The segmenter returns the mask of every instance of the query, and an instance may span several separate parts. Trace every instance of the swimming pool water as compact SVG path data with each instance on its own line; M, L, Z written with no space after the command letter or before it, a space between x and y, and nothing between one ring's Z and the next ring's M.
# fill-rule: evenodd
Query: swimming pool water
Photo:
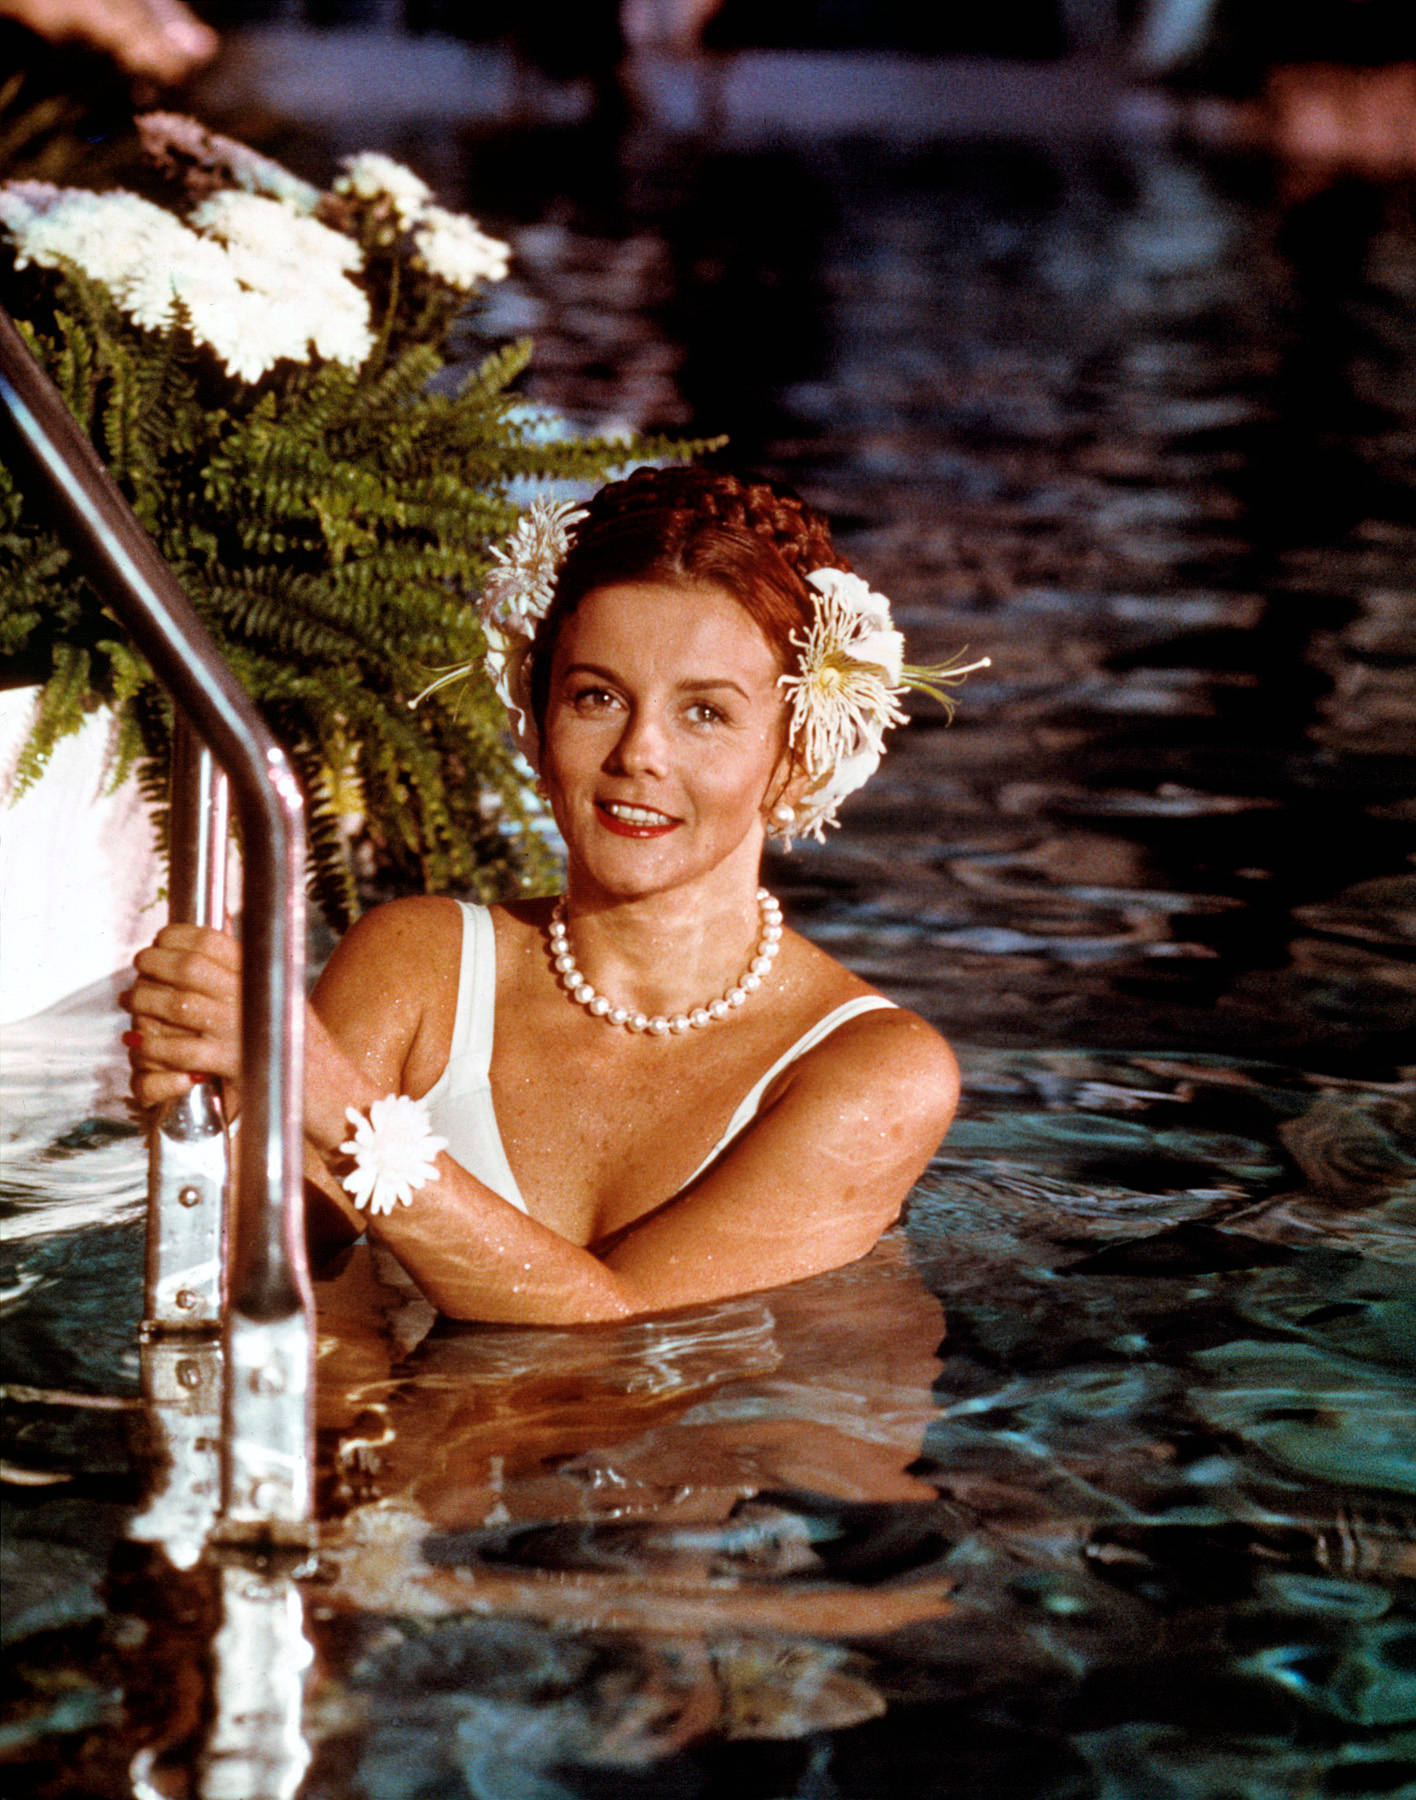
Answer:
M6 1033L6 1794L286 1793L381 1800L1024 1796L1036 1800L1274 1800L1409 1793L1416 1767L1416 1414L1413 776L1412 433L1416 417L1416 240L1408 190L1349 187L1284 197L1262 171L1158 149L827 145L748 158L637 138L612 146L468 144L461 167L486 221L519 230L523 274L496 304L540 334L539 393L572 411L717 429L826 503L923 658L968 644L996 660L946 732L922 710L830 841L771 868L796 923L953 1036L966 1070L965 1108L896 1232L865 1262L809 1283L627 1326L549 1332L441 1324L387 1263L359 1250L321 1283L319 1554L304 1567L196 1562L131 1537L156 1424L139 1369L142 1149L127 1119L110 989ZM202 1505L206 1371L195 1354L160 1377L186 1396L188 1511Z

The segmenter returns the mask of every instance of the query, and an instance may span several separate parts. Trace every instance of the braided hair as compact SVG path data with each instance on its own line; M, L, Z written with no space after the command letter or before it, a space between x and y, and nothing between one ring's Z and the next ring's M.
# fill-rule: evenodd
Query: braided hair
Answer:
M559 572L554 598L537 630L531 654L529 699L538 730L544 730L554 647L563 626L590 592L621 583L652 583L665 588L665 606L675 605L675 594L699 584L728 592L757 624L786 671L797 659L791 636L811 629L815 602L805 577L822 566L848 570L850 565L833 546L825 518L789 489L761 478L696 467L642 468L600 490L590 502Z

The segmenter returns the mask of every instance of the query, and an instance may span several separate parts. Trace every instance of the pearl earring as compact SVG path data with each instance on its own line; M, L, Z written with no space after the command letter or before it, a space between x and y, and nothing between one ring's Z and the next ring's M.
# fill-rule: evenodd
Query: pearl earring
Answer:
M783 801L778 803L772 810L772 819L775 824L782 826L790 825L795 819L795 810L790 804Z

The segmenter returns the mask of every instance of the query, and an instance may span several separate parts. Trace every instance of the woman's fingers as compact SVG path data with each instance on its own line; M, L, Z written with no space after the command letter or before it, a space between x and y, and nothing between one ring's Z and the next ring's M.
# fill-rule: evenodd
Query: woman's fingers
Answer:
M239 1040L221 1032L206 1034L170 1026L155 1018L140 1016L133 1033L126 1035L130 1066L135 1073L181 1070L191 1075L233 1077L239 1072Z
M152 944L135 958L136 979L121 1001L133 1017L132 1031L124 1034L134 1078L133 1091L140 1104L153 1105L188 1090L192 1077L215 1076L234 1078L239 1072L240 1040L240 951L230 936L202 927L178 924L164 927Z
M191 925L171 925L163 928L151 946L139 952L133 963L139 977L223 999L236 997L239 992L240 958L239 948L226 934Z
M131 1084L131 1092L136 1105L144 1111L160 1108L173 1099L182 1097L195 1085L194 1076L167 1070L167 1072L134 1074Z
M128 991L124 1003L139 1030L154 1024L165 1025L190 1035L218 1035L229 1029L239 1017L235 995L213 995L200 989L143 976Z

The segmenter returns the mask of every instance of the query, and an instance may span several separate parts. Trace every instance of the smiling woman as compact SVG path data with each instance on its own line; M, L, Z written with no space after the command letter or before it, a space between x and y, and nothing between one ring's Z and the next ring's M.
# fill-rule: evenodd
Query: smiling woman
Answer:
M308 1029L305 1119L312 1237L336 1245L370 1227L447 1315L512 1322L574 1323L630 1316L792 1281L858 1259L893 1220L948 1124L958 1096L955 1061L939 1035L782 924L778 904L757 884L765 836L820 831L878 761L902 684L954 679L959 670L909 670L885 602L843 566L822 519L788 492L714 471L644 470L601 491L583 514L538 507L518 530L483 598L490 670L543 784L567 848L567 891L558 899L484 908L435 897L394 902L366 916L343 940L316 987ZM154 1106L206 1073L237 1087L239 951L224 934L171 925L137 961L131 1045L138 1101Z

